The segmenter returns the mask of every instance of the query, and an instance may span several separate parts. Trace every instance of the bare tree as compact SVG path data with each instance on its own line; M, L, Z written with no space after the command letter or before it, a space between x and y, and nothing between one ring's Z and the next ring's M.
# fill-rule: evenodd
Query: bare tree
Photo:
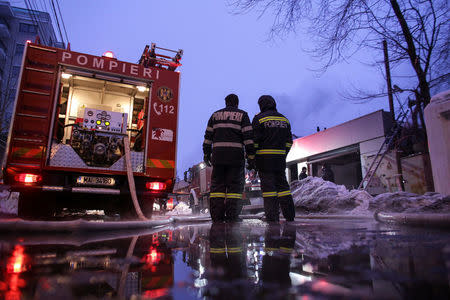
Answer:
M307 29L315 43L312 49L309 49L313 55L322 61L322 70L326 70L330 66L351 56L362 49L374 49L383 54L382 41L387 40L389 50L391 66L398 66L407 63L412 67L412 85L403 87L394 87L398 91L410 91L418 106L422 108L429 103L432 89L438 89L448 84L450 77L448 72L450 68L449 57L450 33L449 11L447 0L236 0L232 3L238 12L244 12L255 9L261 9L261 15L270 11L274 13L274 21L271 34L281 34L297 30L298 28Z

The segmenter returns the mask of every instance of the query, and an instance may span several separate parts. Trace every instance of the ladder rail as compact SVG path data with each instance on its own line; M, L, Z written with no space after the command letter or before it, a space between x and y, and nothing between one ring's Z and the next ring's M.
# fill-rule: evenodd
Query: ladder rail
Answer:
M375 157L370 166L366 174L362 180L359 186L358 185L358 189L362 189L361 188L363 184L366 180L369 175L370 177L370 171L373 167L376 161L376 159L380 154L383 148L386 144L387 139L385 139L382 145L375 156Z
M396 120L394 129L392 135L388 138L385 139L379 150L374 158L366 174L357 189L361 189L363 186L365 181L367 180L367 183L363 190L366 190L369 185L379 166L383 160L391 145L394 141L401 128L400 123L404 123L403 122L407 115L407 113L405 112L399 114L398 120ZM373 166L374 166L377 159L379 157L382 150L386 144L386 148L381 157L377 163L374 170L372 171Z

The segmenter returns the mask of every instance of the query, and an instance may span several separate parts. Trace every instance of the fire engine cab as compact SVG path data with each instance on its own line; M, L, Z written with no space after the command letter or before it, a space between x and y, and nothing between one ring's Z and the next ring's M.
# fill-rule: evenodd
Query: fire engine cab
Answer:
M183 52L158 47L154 44L146 46L138 64L120 61L110 52L97 56L28 43L24 52L22 67L3 167L4 182L20 193L17 213L22 217L49 216L65 207L104 209L107 214L131 212L130 192L126 175L127 165L125 154L129 152L131 159L130 163L135 181L135 187L141 207L147 217L151 215L153 203L158 198L165 198L172 190L175 174L175 158L177 138L179 73L176 69L181 66L180 61ZM156 53L156 51L174 52L174 56ZM125 137L130 141L130 146L126 148Z

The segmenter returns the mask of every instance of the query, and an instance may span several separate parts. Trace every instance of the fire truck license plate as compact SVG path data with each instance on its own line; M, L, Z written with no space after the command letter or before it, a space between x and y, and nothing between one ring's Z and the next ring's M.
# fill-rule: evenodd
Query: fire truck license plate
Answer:
M114 178L108 177L102 177L84 176L79 176L77 179L77 183L83 185L97 185L108 186L112 186L116 183L115 182Z

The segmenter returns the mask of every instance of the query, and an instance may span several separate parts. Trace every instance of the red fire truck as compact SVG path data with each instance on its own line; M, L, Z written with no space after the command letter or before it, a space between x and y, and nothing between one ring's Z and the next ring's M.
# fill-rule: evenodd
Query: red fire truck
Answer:
M208 167L204 162L202 162L195 165L188 169L185 173L185 181L189 183L189 204L191 208L194 213L198 213L203 210L207 208L209 209L209 199L211 183L212 167Z
M185 173L185 181L189 183L189 204L195 214L207 208L209 209L209 199L211 183L212 167L207 167L204 162L201 162L188 169ZM259 178L256 171L250 171L246 170L244 188L242 202L243 210L253 212L259 211L263 208L262 201L262 195Z
M177 138L179 74L177 68L183 52L160 48L153 44L146 46L138 64L120 61L109 51L100 56L93 55L28 43L24 52L22 67L3 167L4 182L11 186L12 191L19 191L18 216L26 217L51 215L63 207L104 209L106 213L130 212L132 205L127 178L125 154L129 151L132 173L135 179L135 188L144 214L151 215L153 203L158 198L165 198L172 190L175 174L175 161ZM168 51L173 52L173 56L167 55ZM125 148L128 139L130 146ZM156 51L166 53L157 55Z

